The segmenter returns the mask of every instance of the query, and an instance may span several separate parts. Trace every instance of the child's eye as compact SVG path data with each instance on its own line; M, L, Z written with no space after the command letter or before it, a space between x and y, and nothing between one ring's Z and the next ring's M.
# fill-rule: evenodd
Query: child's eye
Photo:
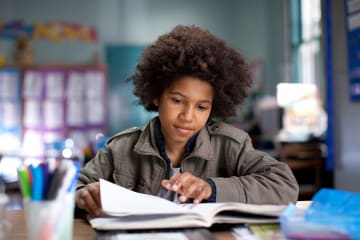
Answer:
M207 106L203 105L199 105L198 108L199 110L204 111L208 110L210 108Z
M172 100L173 102L178 104L183 103L183 100L177 98L173 98Z

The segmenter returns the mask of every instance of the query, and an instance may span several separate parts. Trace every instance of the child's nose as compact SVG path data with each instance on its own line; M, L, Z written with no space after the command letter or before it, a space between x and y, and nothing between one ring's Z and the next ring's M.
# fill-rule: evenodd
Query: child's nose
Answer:
M186 106L183 111L182 113L182 117L183 119L188 121L192 120L193 116L193 107L189 106Z

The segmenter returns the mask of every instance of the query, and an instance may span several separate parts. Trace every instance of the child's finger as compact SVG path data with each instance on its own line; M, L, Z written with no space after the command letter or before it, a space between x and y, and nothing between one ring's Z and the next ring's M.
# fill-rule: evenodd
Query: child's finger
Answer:
M167 185L166 183L166 188L169 190L176 191L176 193L179 189L180 184L179 186L179 184L182 178L183 178L183 174L182 173L178 173L169 179Z
M200 192L198 196L194 198L194 203L199 203L203 201L204 200L209 199L209 198L211 194L211 186L209 186L208 183L205 182L206 185L205 186L201 192ZM208 186L206 186L207 184Z
M164 178L161 182L161 185L168 190L173 190L171 188L171 184L169 180L165 179Z
M79 192L79 197L78 201L82 208L89 212L90 214L94 216L98 216L101 214L100 211L99 207L94 200L91 194L85 189L81 189L81 192Z
M94 183L87 185L87 189L91 195L95 203L99 208L101 207L100 192L100 184L101 183L97 182L95 183Z
M185 196L187 196L187 198L191 198L194 199L194 203L199 203L203 201L204 199L208 199L211 193L211 187L207 182L202 179L198 178L195 178L191 185L189 185L189 186L186 190Z

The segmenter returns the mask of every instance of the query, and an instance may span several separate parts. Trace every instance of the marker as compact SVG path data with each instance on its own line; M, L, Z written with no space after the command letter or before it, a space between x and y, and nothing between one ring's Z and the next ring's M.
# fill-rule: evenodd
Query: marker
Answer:
M48 163L44 162L42 162L41 164L40 162L39 168L40 166L43 174L43 185L42 194L42 198L43 200L46 196L49 183L50 176L49 173L49 167Z
M57 192L58 189L60 185L62 179L61 172L59 168L60 167L57 167L52 174L51 178L50 179L50 183L48 184L48 188L45 199L47 200L51 200L55 199Z
M40 165L36 166L30 165L31 172L33 177L32 192L32 200L36 201L40 201L42 200L43 188L43 184L44 184L42 168Z
M26 166L22 165L18 167L18 174L19 182L22 194L24 199L30 199L31 197L31 188L29 178L29 174L28 169Z

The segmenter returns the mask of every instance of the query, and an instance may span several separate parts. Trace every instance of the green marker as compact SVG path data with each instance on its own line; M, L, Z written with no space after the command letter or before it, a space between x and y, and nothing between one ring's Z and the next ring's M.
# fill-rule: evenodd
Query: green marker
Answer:
M30 199L31 197L31 188L29 180L28 171L26 166L22 165L18 167L18 177L22 194L24 199Z

